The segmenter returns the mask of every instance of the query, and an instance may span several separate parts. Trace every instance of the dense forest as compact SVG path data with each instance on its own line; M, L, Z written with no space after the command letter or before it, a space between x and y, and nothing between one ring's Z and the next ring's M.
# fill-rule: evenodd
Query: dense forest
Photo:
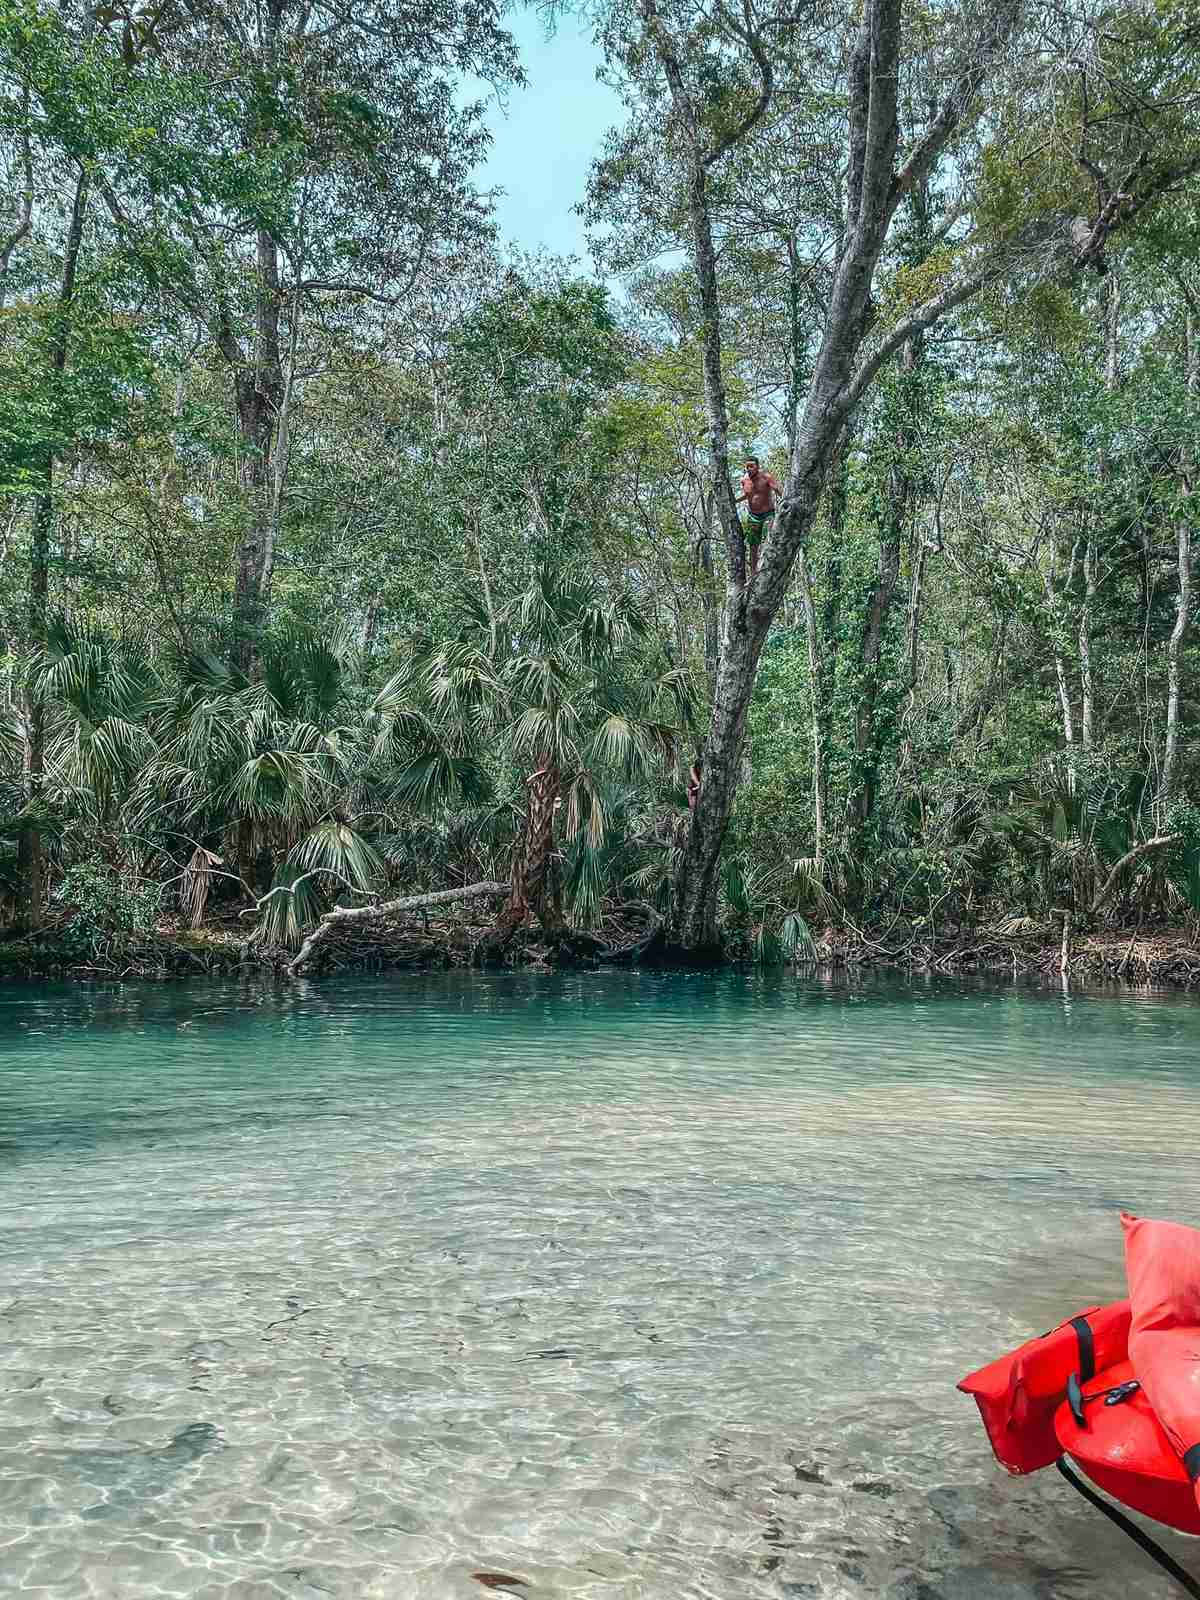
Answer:
M480 177L488 100L524 81L519 54L492 0L62 0L0 0L0 597L5 715L0 725L0 909L12 939L94 962L164 931L230 926L244 947L310 960L313 938L398 904L426 923L470 914L472 956L498 958L532 935L543 954L632 949L777 961L809 953L829 928L881 946L987 929L1068 938L1072 928L1184 925L1200 913L1200 760L1193 554L1200 485L1200 4L1178 0L603 0L586 17L623 108L579 200L602 277L500 240ZM782 486L775 522L749 561L739 480L752 453Z

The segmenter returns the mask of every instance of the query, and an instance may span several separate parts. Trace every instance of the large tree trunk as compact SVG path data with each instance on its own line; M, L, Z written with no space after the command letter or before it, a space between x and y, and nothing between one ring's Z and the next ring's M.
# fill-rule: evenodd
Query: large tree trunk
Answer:
M828 753L823 678L814 594L805 552L800 550L797 567L805 624L808 655L812 752L812 786L814 819L813 851L818 879L822 877L826 852L826 820L828 791L827 760Z
M46 647L48 629L50 544L54 521L54 479L56 462L52 451L47 453L42 471L43 483L34 506L31 534L30 573L27 618L28 643L38 653ZM53 384L57 384L65 373L69 343L71 310L74 299L89 192L89 178L85 171L77 180L64 253L50 363ZM23 824L18 845L18 867L25 916L31 927L41 925L45 885L44 853L41 832L34 821ZM29 683L25 697L26 734L24 768L26 806L33 812L39 807L43 793L45 762L45 707L41 694Z
M526 839L525 891L529 907L538 917L543 928L549 933L557 932L562 922L561 907L556 888L555 833L555 815L561 788L559 772L553 760L546 760L528 781L528 820Z
M508 896L495 927L486 942L489 952L499 953L532 914L536 915L544 931L555 938L562 930L561 902L556 879L555 841L555 820L557 804L561 791L561 777L553 760L544 760L527 781L527 800L522 829L513 847Z
M873 276L896 209L907 194L927 179L953 131L970 110L1020 11L1020 0L1005 0L990 10L966 65L901 171L896 169L897 100L901 63L901 0L864 0L848 72L849 127L846 222L819 348L795 438L785 492L757 574L746 583L744 549L728 477L727 426L720 360L719 303L705 173L754 123L770 96L769 54L748 23L734 32L755 58L762 80L759 101L737 130L723 136L706 157L700 154L704 125L690 99L677 49L652 0L638 2L669 87L675 114L690 147L689 212L703 320L705 377L720 514L730 548L730 576L724 635L700 790L675 886L670 939L690 952L714 944L713 893L720 854L737 787L750 698L767 633L786 596L797 555L815 520L826 478L846 423L885 359L988 281L995 270L991 264L930 300L904 320L856 371L868 321Z
M277 493L272 449L285 390L279 331L281 305L277 246L266 229L257 234L257 277L254 339L250 359L245 359L231 332L221 343L233 370L241 458L240 475L245 497L247 522L237 553L234 599L234 660L244 671L250 671L256 658L269 605L274 556L274 504Z
M1091 645L1093 608L1097 590L1097 555L1095 539L1090 536L1086 539L1083 558L1084 592L1081 604L1078 634L1080 665L1081 712L1080 721L1080 742L1082 750L1089 751L1093 748L1095 717L1095 692Z
M708 689L711 695L715 686L719 657L719 606L712 550L712 523L716 505L710 500L700 544L700 565L703 574L701 596L703 623L705 672Z
M1181 659L1190 624L1192 561L1190 504L1197 478L1195 462L1190 451L1184 450L1180 483L1182 503L1176 517L1178 591L1175 622L1167 646L1167 698L1165 744L1158 798L1159 823L1164 826L1173 798L1178 759L1181 687ZM1200 329L1196 313L1189 307L1185 315L1184 334L1184 357L1188 392L1194 401L1200 397Z

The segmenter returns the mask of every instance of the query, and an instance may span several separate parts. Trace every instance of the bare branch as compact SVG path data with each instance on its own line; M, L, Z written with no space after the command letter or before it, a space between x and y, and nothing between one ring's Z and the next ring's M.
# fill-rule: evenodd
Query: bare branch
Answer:
M854 409L879 370L906 342L929 328L950 311L969 300L990 282L1003 275L1006 263L1003 258L999 258L947 287L938 295L925 302L899 323L862 364L838 396L835 405L841 417L848 416Z
M893 181L892 208L929 174L951 136L968 116L996 58L1006 46L1016 26L1023 8L1021 0L1003 0L997 7L985 34L968 51L969 65L961 72L948 96L904 166Z
M20 207L15 228L0 246L0 305L3 304L6 282L12 255L16 248L31 231L34 192L32 154L28 128L23 131L22 163L23 183ZM22 110L28 110L28 89L24 89Z
M726 135L704 159L705 168L711 168L735 145L740 142L761 119L769 106L773 85L773 72L771 60L763 46L752 16L749 0L742 0L743 21L739 23L726 5L719 0L718 12L733 34L740 39L752 56L758 68L760 80L759 93L755 104L735 129Z
M1104 884L1099 890L1092 902L1091 912L1094 916L1106 903L1115 889L1123 872L1135 862L1150 852L1169 847L1181 841L1182 835L1177 833L1152 837L1133 847L1115 864Z
M503 897L509 893L510 884L491 881L484 881L469 886L407 897L376 905L356 908L337 908L324 914L319 924L307 937L294 960L287 967L288 976L296 977L310 960L313 949L339 924L382 919L410 911L473 899Z
M307 279L299 283L296 287L297 292L317 291L356 295L373 300L390 308L395 308L403 303L400 299L382 294L367 285L356 282Z

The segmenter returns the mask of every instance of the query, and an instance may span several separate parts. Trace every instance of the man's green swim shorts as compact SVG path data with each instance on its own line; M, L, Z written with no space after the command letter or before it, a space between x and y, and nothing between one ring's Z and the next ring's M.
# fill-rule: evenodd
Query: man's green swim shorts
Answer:
M745 534L746 542L751 545L757 545L764 541L769 530L769 525L775 515L775 510L762 513L748 512Z

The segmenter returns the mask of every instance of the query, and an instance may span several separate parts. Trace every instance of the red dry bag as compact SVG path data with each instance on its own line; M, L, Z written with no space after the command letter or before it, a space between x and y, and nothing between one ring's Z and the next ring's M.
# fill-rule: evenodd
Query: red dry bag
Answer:
M975 1398L997 1460L1013 1475L1029 1473L1053 1463L1062 1453L1054 1427L1055 1412L1065 1397L1069 1378L1075 1373L1083 1384L1101 1370L1125 1359L1130 1319L1128 1300L1102 1307L1092 1307L963 1379L957 1387Z
M1200 1230L1177 1223L1137 1218L1123 1213L1121 1220L1125 1235L1126 1268L1133 1311L1128 1349L1134 1370L1157 1417L1187 1471L1200 1502L1200 1330Z

